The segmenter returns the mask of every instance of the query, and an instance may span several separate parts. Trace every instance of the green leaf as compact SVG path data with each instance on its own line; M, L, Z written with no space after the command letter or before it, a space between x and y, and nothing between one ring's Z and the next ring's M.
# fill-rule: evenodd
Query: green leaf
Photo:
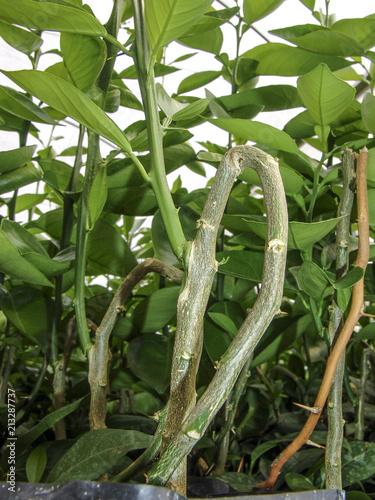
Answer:
M3 233L7 238L17 249L21 256L33 265L46 276L58 275L65 271L69 268L69 263L64 263L56 261L50 258L44 248L38 240L24 228L17 223L9 220L3 219L1 226L1 229Z
M262 75L297 76L307 73L323 62L333 71L349 66L352 63L340 57L315 53L296 47L292 47L285 44L277 43L266 43L258 46L246 52L242 57L258 61L257 74Z
M272 30L269 32L293 43L303 49L324 54L346 57L353 56L360 56L364 55L364 50L362 46L352 38L346 35L333 31L327 27L310 24Z
M15 49L28 55L37 50L41 47L43 41L40 36L33 33L7 23L7 22L0 21L0 35L3 39L6 42Z
M372 476L373 476L375 468L375 443L354 441L349 444L350 449L343 448L342 469L343 488L364 480Z
M354 268L350 270L347 274L335 282L333 285L335 289L340 290L352 287L354 284L361 280L364 276L364 271L362 268L358 267L354 267Z
M48 477L46 482L53 483L62 483L77 480L82 480L87 481L96 479L107 471L118 462L121 457L130 451L147 448L151 440L151 436L138 431L131 430L111 429L99 429L90 431L79 438L76 442L63 456L53 468Z
M335 228L341 217L318 222L308 223L293 221L289 221L288 248L291 249L297 249L302 250L309 247L323 238L331 231ZM249 220L243 216L232 216L231 218L242 219L246 225L242 224L239 219L236 227L240 230L244 231L246 226L261 238L265 239L267 234L267 223L265 222L253 220ZM231 216L223 216L224 226L226 220Z
M371 497L367 495L364 492L360 491L347 491L346 494L346 500L371 500Z
M23 70L19 71L3 71L3 73L29 93L35 96L52 107L76 120L83 125L106 138L127 152L131 153L131 147L124 134L112 120L93 102L82 92L70 84L60 78L48 73L35 70Z
M313 262L309 261L304 261L299 270L297 279L300 290L301 290L311 297L318 301L324 298L327 287L330 287L330 282L325 272L317 265Z
M179 94L185 93L196 89L208 84L216 79L221 75L221 71L205 71L201 72L195 73L185 78L185 79L180 82L177 92Z
M186 105L170 97L161 84L157 83L156 86L156 93L158 106L162 109L166 116L171 117L176 113L182 110Z
M0 194L2 194L13 191L20 188L32 183L38 181L42 178L37 170L31 163L27 165L5 173L0 175Z
M88 229L91 230L100 216L103 210L107 197L107 170L106 166L102 166L98 171L95 177L92 185L90 190L88 203L89 207L89 213L90 223Z
M205 12L211 4L213 0L192 0L188 3L184 0L146 0L145 5L145 17L148 40L153 54L155 54L164 46L183 35Z
M104 36L106 34L106 30L96 18L85 10L80 8L76 8L65 4L61 4L53 2L40 2L32 0L15 0L10 3L5 1L1 9L0 18L11 24L15 24L42 31L46 30Z
M227 275L260 283L262 279L264 260L264 254L260 252L254 252L243 250L239 251L229 251L219 252L216 254L216 258L219 263L218 273ZM219 261L225 261L222 263Z
M315 489L315 487L309 479L303 475L298 473L290 472L285 475L285 480L291 491L310 491Z
M224 330L231 334L234 338L237 332L237 328L234 322L224 314L216 312L208 312L208 317Z
M37 345L44 349L46 348L47 344L53 316L53 304L52 299L48 295L37 289L26 286L17 286L8 291L1 284L0 289L0 306L4 314L15 327L20 332Z
M46 450L41 446L36 447L29 455L26 462L26 474L28 482L33 483L39 483L40 480L43 474L47 464L47 455Z
M168 386L170 381L170 376L173 354L173 341L162 335L149 334L145 334L137 337L130 342L127 351L127 359L130 368L135 375L142 380L157 388L160 393L164 392Z
M223 36L222 32L220 28L215 28L217 29L212 29L204 33L192 34L181 37L176 41L181 44L192 48L205 51L217 55L220 53L223 43Z
M366 93L363 99L361 107L362 117L363 121L368 129L371 133L375 134L375 96L369 93Z
M25 146L20 148L12 150L0 152L0 174L7 172L12 171L21 167L28 163L31 159L37 146Z
M374 340L375 338L375 323L369 323L369 324L365 326L358 332L354 332L353 338L358 341L365 340Z
M87 254L89 262L89 267L93 270L95 274L113 274L117 276L125 277L137 264L136 260L127 243L117 230L115 225L113 225L101 218L99 218L91 232L89 233L87 245Z
M55 423L59 421L63 418L82 406L87 402L88 398L89 397L85 396L69 404L64 407L49 414L42 418L34 427L27 431L23 434L17 440L17 448L19 453L24 450L29 448L32 443L47 430L52 427L53 427Z
M299 174L293 170L287 167L280 165L280 172L283 182L285 191L287 195L292 195L298 193L304 185L304 178ZM255 171L255 170L249 168L245 168L242 173L238 178L250 184L254 185L261 186L261 183L259 177Z
M288 349L291 344L304 333L306 333L311 324L311 319L310 315L304 315L297 319L282 318L274 320L268 328L255 350L254 354L254 358L252 362L252 367L258 366L267 361L274 359L287 349Z
M297 86L299 93L304 104L315 121L323 128L328 125L335 119L348 107L354 98L355 94L355 89L345 82L334 76L325 64L321 64L309 73L299 78Z
M64 64L67 69L72 81L77 88L84 92L90 89L93 84L98 78L106 60L107 51L105 42L101 38L86 35L70 33L61 33L60 38L60 42Z
M46 199L47 195L48 194L37 194L28 193L17 196L16 204L15 213L19 213L25 210L29 210L35 207L41 203Z
M178 111L172 115L173 120L177 121L178 120L190 120L194 118L204 112L208 105L209 99L205 98L203 99L199 99L189 104L185 107L179 111Z
M237 109L245 106L254 105L263 105L263 111L274 111L300 107L302 103L296 88L290 85L280 85L272 85L255 88L231 95L218 98L219 101L229 110Z
M226 119L222 118L214 119L206 118L206 120L240 138L253 141L261 145L268 146L275 149L288 152L295 153L299 152L298 148L293 140L284 132L270 125L259 122L240 119Z
M10 276L32 284L46 286L53 286L51 282L31 263L22 256L16 246L9 238L2 228L0 228L0 246L2 250L0 256L0 270L4 273ZM5 219L3 219L4 224Z
M30 98L29 98L22 93L8 87L0 86L0 108L18 117L28 121L33 121L42 123L46 123L54 125L57 123L50 118L48 114L42 109L33 103Z
M137 306L133 313L132 318L133 323L136 325L140 333L148 333L155 332L162 329L176 315L177 307L177 301L180 291L179 287L167 287L156 291Z
M37 228L44 232L45 232L57 240L60 239L62 233L63 217L63 208L59 208L54 210L49 211L43 214L37 219L29 222L26 226L27 229L32 228Z
M259 20L265 17L269 14L276 10L285 0L244 0L243 7L244 11L244 15L246 22L250 25Z
M245 318L245 314L241 305L237 302L229 301L219 302L212 305L208 310L207 316L204 321L204 345L212 363L219 361L221 357L229 346Z
M359 18L343 19L338 21L331 26L332 30L336 31L336 32L345 34L349 37L354 38L358 43L362 45L365 50L372 48L375 44L375 15L372 14L363 18Z

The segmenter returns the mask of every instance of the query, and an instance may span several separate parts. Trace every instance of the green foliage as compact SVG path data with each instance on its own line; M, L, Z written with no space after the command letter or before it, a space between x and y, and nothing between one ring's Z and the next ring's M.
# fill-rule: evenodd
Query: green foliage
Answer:
M176 249L176 242L194 240L200 215L212 184L212 173L229 147L250 142L278 159L289 211L288 252L283 306L254 350L249 374L235 404L236 388L226 407L213 419L190 464L193 475L196 461L213 465L222 451L220 435L234 411L225 471L217 477L239 491L247 491L266 477L275 458L300 430L306 417L293 401L312 406L325 369L332 303L348 314L353 286L364 277L366 313L375 314L374 245L366 273L354 265L358 245L356 212L343 216L338 207L343 198L342 151L369 148L368 181L370 236L373 244L375 217L375 71L375 15L334 22L329 12L316 12L314 0L301 0L309 19L252 38L260 20L274 19L291 4L289 0L229 0L227 7L213 0L145 0L145 13L140 13L142 41L135 35L132 3L115 0L112 18L103 26L89 5L78 1L14 0L1 4L0 35L20 63L18 70L4 71L0 90L0 126L6 146L0 153L0 335L1 425L5 428L6 386L17 391L17 481L48 482L96 480L108 472L110 480L135 460L150 443L156 426L153 414L162 410L168 400L179 297L183 287L154 272L131 282L146 258L155 258L186 272L186 263ZM216 248L217 272L204 318L195 318L202 323L202 353L195 386L200 399L228 347L261 292L267 224L261 180L252 169L245 169L233 186L222 221ZM342 457L343 486L352 500L373 492L375 467L374 428L375 392L373 370L366 370L365 353L374 349L375 330L373 317L361 316L349 345L343 397L346 423ZM98 343L94 333L107 327L110 302L124 280L133 284L124 304L115 308L115 325L103 350L111 353L107 380L97 384L106 388L107 429L89 430L89 376L99 370L79 347L79 338L86 334L88 350ZM288 462L276 486L296 491L325 488L323 451L305 448ZM336 229L344 217L350 222L350 235L339 247L348 250L348 271L336 273ZM311 440L325 446L328 434L325 412ZM6 453L0 463L4 481L7 470ZM85 320L76 328L77 306ZM49 30L58 34L45 48ZM80 125L80 139L69 132ZM74 138L60 147L60 136ZM59 426L66 428L62 439L57 439ZM130 479L145 481L141 473ZM60 394L67 403L59 407Z

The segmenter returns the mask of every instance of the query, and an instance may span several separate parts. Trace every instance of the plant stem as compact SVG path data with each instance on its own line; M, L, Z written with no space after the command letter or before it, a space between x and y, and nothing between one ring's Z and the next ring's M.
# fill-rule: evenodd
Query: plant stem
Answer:
M362 354L361 365L361 380L357 403L356 408L356 420L355 435L355 439L359 441L363 441L364 437L364 433L365 427L364 423L365 411L365 392L366 384L369 374L368 363L371 356L375 362L375 354L372 348L365 348Z
M226 152L215 177L226 171L231 171L237 176L244 167L255 168L262 182L266 209L268 216L268 224L262 287L257 300L238 332L236 336L218 364L215 376L204 393L195 406L186 416L181 426L177 429L177 433L148 475L150 484L166 484L176 469L201 437L231 391L240 373L270 322L279 309L282 298L286 259L288 224L287 208L284 189L277 162L269 155L251 146L238 146ZM206 261L200 262L196 259L197 251L193 247L189 260L188 284L182 293L184 301L186 293L193 297L189 288L196 288L196 295L201 295L201 281L203 272L197 273L201 265L209 273L213 272ZM218 186L214 189L218 182L215 178L210 195L210 201L206 203L205 210L216 212L223 201L218 199ZM189 365L196 360L179 349L180 355L177 359L177 368L184 370L185 374L189 373ZM202 233L208 238L212 229L207 227L207 218L202 215L200 226L205 232L199 231L197 237ZM204 314L204 309L194 303L195 314L189 317L194 322L201 322L199 314ZM198 283L192 283L191 271L198 275ZM186 302L187 310L182 310L187 317L191 304ZM211 259L210 254L206 255L205 260ZM179 401L188 409L185 401ZM199 346L199 340L195 339L195 344ZM184 380L178 372L180 382ZM186 328L192 329L188 323Z
M164 276L171 281L176 283L181 284L183 276L183 272L176 268L156 259L148 259L132 270L117 290L95 334L95 342L89 354L90 369L89 372L89 382L91 389L91 395L90 412L89 417L91 430L105 428L106 406L106 397L108 381L107 370L109 358L109 351L108 347L109 339L111 333L124 304L135 285L141 281L149 272L156 272Z
M326 367L321 385L313 407L321 408L318 413L310 413L306 423L300 433L293 441L274 461L271 466L271 471L268 478L263 482L257 485L258 488L263 488L272 489L277 479L279 473L282 467L308 440L319 419L328 396L331 385L341 356L350 338L354 328L362 314L364 299L364 277L353 286L352 301L351 307L345 323L335 344L328 358ZM364 148L360 154L357 163L357 196L358 218L358 252L355 267L359 267L365 270L369 259L369 223L367 193L367 148Z
M144 9L142 0L132 0L134 16L136 42L134 58L141 92L146 119L149 147L151 158L151 169L149 175L150 182L154 190L158 204L172 249L177 257L181 258L184 245L186 239L184 235L178 214L178 211L174 205L167 181L164 161L162 128L160 123L156 97L155 83L154 78L154 58L151 57L146 33L144 13Z
M328 398L327 403L328 429L325 459L326 481L326 487L329 489L342 489L341 468L341 451L343 436L342 399L342 390L345 360L344 352L340 359ZM343 188L337 214L340 219L337 226L336 245L336 279L338 279L347 273L349 266L349 250L348 252L350 229L350 217L354 200L353 183L355 176L354 168L355 160L355 154L350 150L345 150L343 157L342 171L343 183ZM342 324L343 316L343 311L338 307L335 296L330 307L329 333L331 345L333 344Z

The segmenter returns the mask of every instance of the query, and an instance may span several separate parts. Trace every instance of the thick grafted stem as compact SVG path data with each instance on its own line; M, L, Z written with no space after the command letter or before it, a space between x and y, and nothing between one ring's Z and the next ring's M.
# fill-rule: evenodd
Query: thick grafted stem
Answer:
M282 297L285 269L288 229L288 217L284 189L277 162L274 158L252 146L239 146L228 151L222 160L208 200L201 218L198 222L199 230L189 258L188 281L182 295L180 314L189 314L188 319L181 319L190 333L194 327L194 345L197 350L202 342L197 336L202 334L202 320L206 305L201 299L208 297L216 264L214 257L214 230L218 213L224 206L227 198L218 200L226 191L216 185L229 182L233 175L237 175L246 167L256 169L263 186L264 200L268 217L268 226L262 286L258 299L245 320L232 343L220 361L215 376L202 397L178 427L176 422L175 434L158 462L151 470L148 476L150 484L165 484L182 461L201 437L231 391L243 367L272 319L279 309ZM182 343L184 336L188 337L186 330L181 330L180 350L176 351L175 370L184 370L176 375L181 387L186 378L188 367L197 365L198 351L191 350L184 357L185 347ZM193 313L187 312L192 306L187 300L186 293L194 300ZM191 394L185 412L192 406L196 396ZM178 391L178 385L173 381L173 388ZM201 245L208 245L207 252ZM224 188L230 191L231 185ZM202 281L204 272L207 277Z
M326 485L327 489L342 489L341 470L341 445L343 437L342 394L342 389L345 361L345 354L343 354L340 359L328 398L327 404L328 429L325 459L326 481ZM338 217L342 217L337 225L336 244L336 279L340 278L347 273L349 265L349 249L350 223L350 217L353 205L355 184L355 153L351 150L347 149L344 153L342 166L343 188L338 210ZM342 326L343 312L338 306L335 296L330 308L329 334L332 346Z

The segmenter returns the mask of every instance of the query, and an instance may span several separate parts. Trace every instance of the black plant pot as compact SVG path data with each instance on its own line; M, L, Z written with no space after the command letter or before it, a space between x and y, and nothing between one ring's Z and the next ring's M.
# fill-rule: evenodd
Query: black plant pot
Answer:
M16 483L13 487L8 483L0 483L0 499L5 500L32 500L36 499L49 500L185 500L187 498L169 489L148 485L110 483L100 483L81 481L76 481L59 485L49 484ZM233 494L215 494L214 490L211 495L205 496L205 498L219 498L223 500L228 500L234 497L238 500L345 500L345 492L337 490L316 490L303 492L254 494L250 493L246 494L241 493Z

